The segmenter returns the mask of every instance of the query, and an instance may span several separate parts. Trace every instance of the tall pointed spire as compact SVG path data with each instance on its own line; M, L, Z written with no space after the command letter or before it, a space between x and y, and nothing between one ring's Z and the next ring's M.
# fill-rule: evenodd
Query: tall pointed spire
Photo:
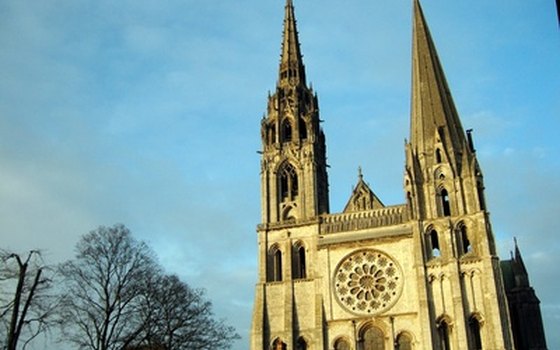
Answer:
M434 146L436 142L440 142L448 156L450 163L461 162L460 154L464 151L470 151L467 145L465 135L454 104L441 64L420 4L419 0L413 0L413 49L412 88L411 135L411 143L413 148L419 154L435 154Z
M301 54L295 16L295 12L292 0L286 0L285 12L282 47L279 75L279 80L280 86L288 82L293 84L296 83L305 84L305 71Z

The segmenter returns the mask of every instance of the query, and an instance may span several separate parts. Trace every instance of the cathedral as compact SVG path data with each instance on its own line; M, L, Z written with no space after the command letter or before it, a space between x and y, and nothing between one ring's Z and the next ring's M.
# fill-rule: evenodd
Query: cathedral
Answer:
M546 349L539 302L531 285L517 245L510 261L499 260L484 197L484 178L476 156L471 133L463 129L419 1L413 0L412 87L409 139L406 143L403 188L404 204L386 206L369 187L361 174L342 213L330 213L325 134L320 125L318 98L314 90L307 84L292 0L286 0L279 74L275 90L269 97L265 115L261 121L261 222L257 228L258 250L258 271L251 331L250 350L293 350L470 349Z

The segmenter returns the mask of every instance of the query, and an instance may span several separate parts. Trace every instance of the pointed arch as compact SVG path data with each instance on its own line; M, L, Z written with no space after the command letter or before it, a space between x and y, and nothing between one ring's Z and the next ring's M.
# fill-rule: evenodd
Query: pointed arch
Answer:
M291 122L288 118L284 118L282 121L281 127L282 137L282 142L288 142L292 141L293 131L292 123Z
M410 210L412 216L414 211L412 195L410 191L407 191L406 196L407 204Z
M307 125L306 121L302 118L299 118L299 131L301 140L306 140L307 138L308 133L307 130Z
M471 339L471 345L473 350L482 350L483 348L482 346L481 327L482 322L480 320L480 316L476 314L473 314L469 319L469 335Z
M300 336L297 341L296 344L295 350L308 350L308 343L303 336Z
M281 215L282 221L286 221L295 220L296 218L296 211L294 207L291 205L287 205L282 211L282 217Z
M268 144L272 144L276 143L276 126L275 124L271 124L268 128L268 133L267 131L268 137Z
M436 148L435 155L436 163L438 164L442 163L442 153L440 148Z
M448 316L441 316L438 320L436 324L438 337L437 341L441 350L450 350L450 322Z
M459 251L460 255L464 255L472 251L472 246L469 237L466 224L464 222L460 222L457 226L457 234Z
M278 174L279 182L279 188L280 200L281 202L288 201L293 201L298 194L299 190L298 177L297 172L294 166L291 163L287 162L280 167Z
M441 256L441 250L438 233L436 229L432 227L429 227L425 234L426 236L425 238L428 257L429 259L436 258Z
M287 349L287 345L279 338L276 338L272 344L272 346L271 350L285 350Z
M306 248L302 242L298 241L295 245L294 243L292 258L293 256L293 273L294 279L303 279L307 278L307 269Z
M279 247L275 244L269 249L268 254L268 258L267 279L269 282L273 282L282 281L282 252Z
M486 209L486 205L484 193L484 188L483 184L481 180L478 180L477 183L477 192L479 204L479 209L483 211L487 210Z
M450 199L448 191L444 188L442 187L439 192L439 205L440 215L443 216L451 216L451 206Z

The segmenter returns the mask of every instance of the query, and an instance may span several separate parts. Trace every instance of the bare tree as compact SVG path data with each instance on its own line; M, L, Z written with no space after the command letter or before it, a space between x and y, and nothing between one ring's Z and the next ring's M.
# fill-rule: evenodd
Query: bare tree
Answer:
M125 349L128 345L138 341L144 332L145 326L144 321L139 315L139 308L145 294L145 281L160 273L152 252L146 244L134 239L127 228L122 225L116 225L112 227L101 227L84 236L77 245L76 258L61 265L60 271L64 279L64 291L62 299L61 316L60 321L65 338L77 345L80 349L107 350Z
M142 309L145 313L146 323L145 343L150 349L183 350L229 349L233 341L239 338L233 327L227 326L224 322L214 319L211 302L205 299L203 290L191 288L174 275L164 275L152 280L155 288L151 288L144 301L145 305Z
M76 258L60 266L61 274L65 279L60 322L65 338L77 345L80 349L103 350L130 350L134 349L183 350L229 349L233 340L240 338L232 328L213 318L210 301L205 300L202 290L192 289L175 276L164 275L161 268L155 261L154 254L145 243L135 240L127 228L121 224L109 228L101 227L84 236L78 244Z
M44 264L40 252L36 250L31 250L24 259L18 254L0 250L0 337L0 345L5 349L16 350L21 343L23 349L37 336L48 329L55 305L53 297L48 292L52 284L52 280L45 276L51 271Z

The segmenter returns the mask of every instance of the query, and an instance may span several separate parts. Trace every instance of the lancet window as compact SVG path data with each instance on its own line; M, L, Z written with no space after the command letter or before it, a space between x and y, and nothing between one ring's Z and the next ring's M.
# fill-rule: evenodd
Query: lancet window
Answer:
M426 239L427 237L427 243L428 253L430 258L435 258L440 256L441 254L440 245L439 240L438 233L435 229L431 229L428 233Z
M297 342L296 345L296 350L307 350L308 348L308 347L307 343L303 337L300 337Z
M282 127L281 125L282 131L282 142L290 142L292 139L292 125L289 119L284 119L282 122Z
M446 216L450 216L451 214L451 208L449 195L446 189L444 188L440 190L439 197L440 203L439 207L441 215Z
M480 323L476 316L472 316L469 320L469 332L471 337L472 347L473 350L482 350L482 342L480 330Z
M300 242L294 246L294 252L293 256L294 260L293 269L293 275L295 279L303 279L307 278L306 268L306 254L305 247Z
M276 245L269 250L268 257L268 276L267 280L270 282L282 281L282 252Z
M273 350L286 350L287 348L286 344L282 341L280 339L276 339L273 344L272 349Z
M444 320L441 320L438 325L438 338L441 350L450 350L450 338L449 327L448 323Z
M301 136L301 140L306 140L307 138L307 125L304 119L300 118L299 121L299 132Z
M298 193L298 180L296 171L291 164L287 164L281 169L280 174L280 194L282 202L286 201L290 201L294 200Z
M462 223L459 227L458 232L460 244L461 251L461 255L463 255L471 251L472 251L472 246L467 233L467 227L463 224Z

